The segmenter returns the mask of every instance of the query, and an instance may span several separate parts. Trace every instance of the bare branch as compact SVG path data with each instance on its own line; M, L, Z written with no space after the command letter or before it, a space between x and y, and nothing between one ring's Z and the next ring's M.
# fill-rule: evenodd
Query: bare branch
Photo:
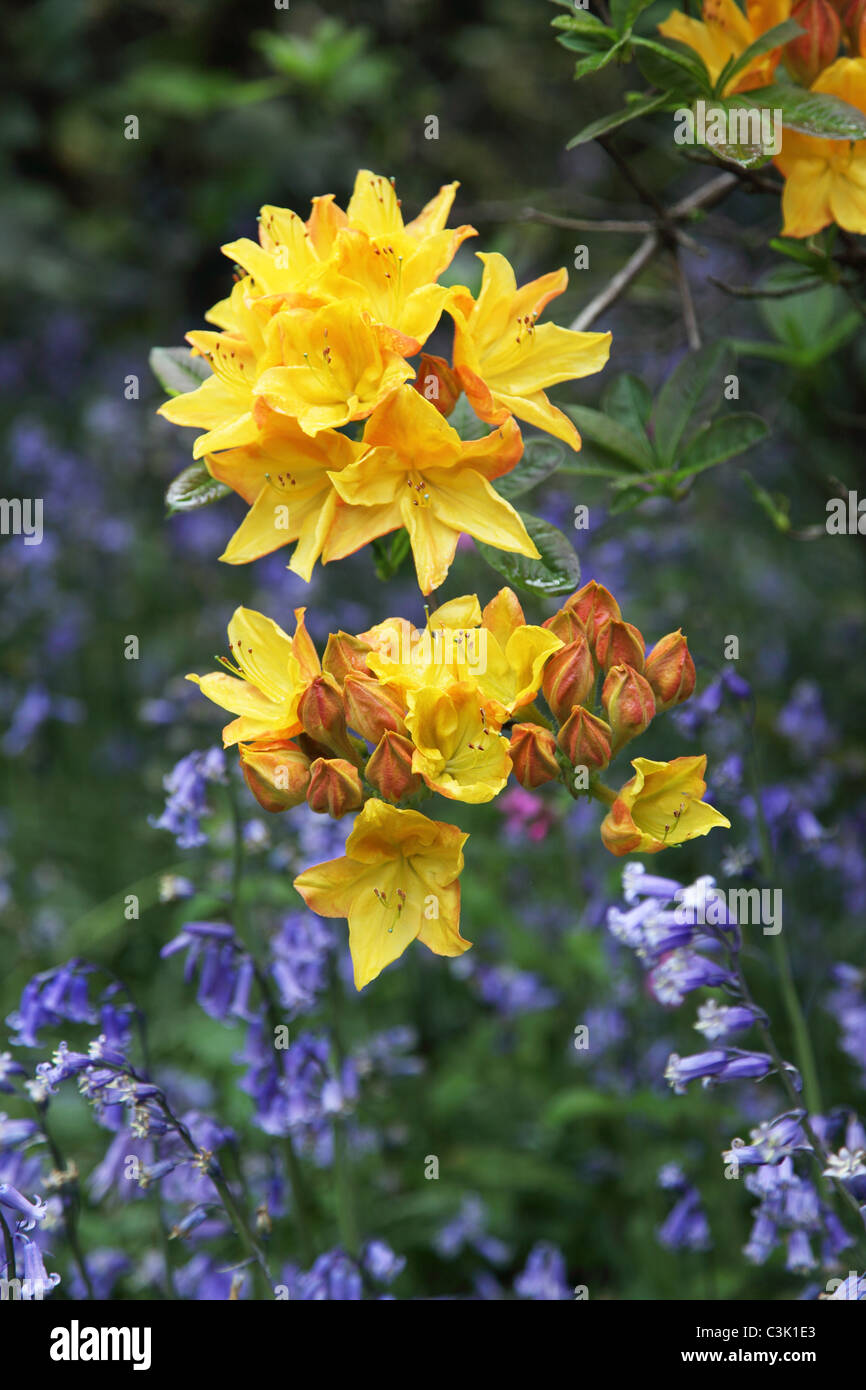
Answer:
M660 233L652 230L644 239L638 248L606 286L582 311L569 326L574 331L582 331L588 328L623 292L655 255L662 245Z

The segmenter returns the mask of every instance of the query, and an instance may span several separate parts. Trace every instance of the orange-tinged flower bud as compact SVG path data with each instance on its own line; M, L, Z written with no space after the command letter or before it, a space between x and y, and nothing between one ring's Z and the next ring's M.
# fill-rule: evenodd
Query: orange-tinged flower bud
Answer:
M348 634L341 630L329 636L322 662L322 670L331 676L338 684L342 684L348 674L355 672L368 673L366 657L372 648L358 637Z
M560 776L560 768L556 758L556 739L551 731L535 724L522 723L513 725L509 750L515 775L520 785L530 791Z
M688 648L687 639L679 629L662 637L655 645L647 660L644 673L652 688L655 697L657 712L662 712L688 699L694 691L696 676L694 663Z
M581 620L573 609L563 608L544 621L542 626L551 631L566 644L586 635L586 630Z
M596 627L595 636L595 657L600 667L607 673L614 665L625 664L640 672L644 669L645 642L638 628L632 624L605 616Z
M548 704L555 717L561 721L568 718L574 706L586 703L594 687L596 676L595 666L586 638L582 636L555 652L545 665L542 680L543 691Z
M611 668L604 682L602 690L602 703L607 713L613 734L613 751L617 752L623 745L644 731L655 714L655 698L651 687L645 677L627 664L619 664Z
M274 813L295 807L304 800L310 777L310 761L294 742L268 744L264 742L239 745L241 768L247 784L263 809Z
M612 731L610 725L582 706L577 706L560 729L557 738L558 745L573 766L578 767L584 766L593 770L601 770L608 766L612 753Z
M306 796L307 803L314 812L328 815L334 819L339 819L346 814L360 809L363 803L363 791L358 771L353 764L341 758L331 759L320 758L311 764L309 785Z
M446 360L441 357L422 353L416 378L412 384L419 394L432 403L444 417L450 415L462 391L460 381Z
M862 56L866 55L866 0L842 0L835 7L840 15L844 35L850 46L853 55Z
M809 88L820 72L834 61L838 52L841 34L840 18L828 0L801 0L792 8L791 17L806 31L786 44L784 50L785 63L792 75Z
M331 675L323 674L315 677L299 699L298 716L302 723L304 732L318 744L338 755L347 757L353 762L357 760L357 751L349 740L341 692L336 680Z
M343 688L344 705L348 726L376 745L386 731L405 733L404 707L399 698L373 676L356 673L347 676Z
M596 629L605 616L616 619L621 619L621 611L617 602L607 589L593 580L567 599L564 605L565 609L573 609L584 625L589 639L593 641Z
M386 730L366 765L365 777L375 790L388 801L398 803L408 796L414 795L424 787L424 779L412 770L414 747L410 739L401 734Z

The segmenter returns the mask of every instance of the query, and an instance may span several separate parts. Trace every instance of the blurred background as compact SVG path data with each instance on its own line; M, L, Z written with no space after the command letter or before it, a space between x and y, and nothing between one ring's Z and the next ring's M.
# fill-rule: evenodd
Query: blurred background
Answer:
M121 975L158 1028L153 1059L213 1113L242 1130L250 1112L232 1058L242 1041L201 1012L175 966L158 956L192 905L159 899L165 874L188 875L206 904L221 881L231 820L215 786L209 843L186 850L162 827L163 779L183 755L218 744L220 717L182 678L211 667L233 608L243 601L290 627L292 607L305 602L313 635L359 630L394 611L421 617L410 578L379 584L368 552L298 581L280 554L241 569L215 563L242 512L234 500L166 519L164 487L189 460L190 436L154 416L162 395L146 367L149 348L179 344L231 282L220 244L254 232L263 202L306 210L310 196L329 191L345 204L359 166L393 177L410 217L445 182L462 182L452 222L472 221L481 235L461 248L452 277L478 288L475 247L505 252L522 280L566 264L570 290L548 313L567 324L636 248L633 235L573 232L530 219L530 210L581 218L640 216L640 201L595 143L566 152L568 139L627 87L614 68L576 88L543 0L390 0L326 7L295 0L287 10L216 0L38 0L8 16L0 101L1 239L3 496L44 499L43 543L0 537L3 799L0 827L0 1017L10 1013L32 973L79 954ZM758 1088L672 1097L661 1078L668 1052L700 1049L687 1019L648 998L637 963L605 933L605 908L620 901L620 866L601 849L597 809L516 794L454 815L472 833L464 878L464 933L477 944L464 971L414 952L345 1010L354 1041L407 1024L416 1063L368 1096L358 1156L365 1223L409 1259L397 1296L499 1296L539 1240L562 1250L571 1282L607 1298L798 1297L804 1279L777 1254L760 1266L744 1258L752 1198L723 1177L719 1152L781 1103ZM777 262L765 243L780 228L775 198L741 192L696 228L707 257L685 256L704 342L726 334L739 342L740 406L763 415L773 433L760 449L699 479L687 498L612 514L603 478L559 477L533 493L530 506L572 535L586 578L606 583L649 642L682 624L698 663L700 706L662 720L639 750L651 756L709 753L712 797L734 827L665 858L663 870L686 882L702 872L747 885L758 872L760 798L785 894L785 935L825 1078L824 1108L863 1105L866 1011L843 1020L832 970L864 964L863 538L823 535L826 498L863 484L864 336L840 290L781 300L737 299L710 282L753 283ZM656 390L686 349L674 269L662 256L594 327L613 330L612 361L603 376L560 389L558 401L596 405L610 375L629 369ZM268 817L242 792L249 855L264 884L263 931L294 906L289 869L322 854L322 828ZM674 162L664 118L621 140L645 179L672 201L709 175ZM656 1174L677 1162L705 1204L709 1237L658 1236L672 1205ZM73 1095L58 1103L61 1138L87 1178L101 1159L106 1139ZM449 579L449 594L492 595L502 582L467 545ZM772 1014L781 1008L777 973L760 935L747 944L754 991ZM118 1296L151 1296L132 1274L150 1236L130 1209L120 1239L132 1263ZM89 1246L108 1239L110 1213L86 1209L81 1223ZM457 1219L501 1244L485 1245L440 1236ZM442 1178L418 1185L422 1158L439 1154ZM556 605L527 599L527 620L540 622ZM577 504L589 505L589 531L569 531ZM579 1023L590 1025L589 1051L571 1045ZM140 920L123 918L127 894L140 897ZM577 244L589 247L589 269L572 270ZM739 662L723 660L728 635L739 636ZM439 139L424 138L428 116L438 117ZM123 657L128 637L138 637L138 660Z

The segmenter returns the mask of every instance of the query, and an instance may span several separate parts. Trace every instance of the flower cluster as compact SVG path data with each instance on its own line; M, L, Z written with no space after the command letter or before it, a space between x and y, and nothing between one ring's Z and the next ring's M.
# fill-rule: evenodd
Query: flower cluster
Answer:
M644 639L607 590L593 581L574 594L541 626L528 624L515 592L504 588L483 608L474 594L451 600L430 613L422 630L402 618L389 619L360 634L332 633L321 660L298 608L293 636L259 613L239 608L229 624L227 670L190 677L212 701L237 716L222 731L225 746L237 745L247 783L265 810L276 812L302 804L335 819L358 812L342 856L302 871L294 883L309 908L325 917L347 917L357 988L363 988L416 939L438 954L457 957L471 944L461 936L459 879L466 836L454 825L430 819L415 807L432 794L472 804L490 802L504 789L512 771L525 789L558 779L574 794L590 793L609 805L601 839L616 856L638 849L654 853L730 822L703 800L705 757L678 758L668 763L636 758L633 777L616 793L599 782L599 774L656 716L690 697L696 676L686 639L679 630L662 638L646 657ZM550 717L535 702L544 693Z
M734 0L704 0L700 21L675 10L658 28L663 35L692 49L703 61L713 83L720 83L723 97L763 88L772 83L778 66L783 60L791 76L811 92L834 97L866 115L866 7L861 0L754 0L747 0L745 15ZM866 233L866 152L861 141L821 137L786 128L775 162L785 179L782 206L785 236L807 238L834 222L849 232ZM801 34L769 49L760 43L764 35L790 18L800 26ZM847 56L837 57L843 47Z
M461 533L535 559L539 554L518 513L491 485L519 462L524 446L515 416L579 448L575 425L547 400L547 387L600 371L608 358L610 334L577 332L537 320L548 302L567 287L564 268L518 288L513 270L501 253L481 254L484 275L477 300L464 286L439 283L473 227L445 227L458 184L445 185L413 221L405 222L391 181L361 169L345 212L330 195L316 198L306 223L292 211L268 205L260 211L258 244L244 237L221 248L240 270L233 292L205 315L217 331L192 331L187 340L212 369L197 389L167 401L160 411L170 422L203 430L192 449L212 475L246 500L249 511L221 559L242 564L297 541L289 567L308 580L317 561L332 562L397 529L408 531L420 586L425 595L444 582ZM480 421L496 428L480 439L463 440L445 418L463 391ZM453 363L421 352L445 312L454 323Z

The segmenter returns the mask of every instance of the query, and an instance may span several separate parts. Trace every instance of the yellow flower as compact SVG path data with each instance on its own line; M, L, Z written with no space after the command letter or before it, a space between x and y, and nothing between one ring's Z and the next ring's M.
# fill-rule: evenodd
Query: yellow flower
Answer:
M212 451L251 444L257 438L258 428L254 414L253 386L258 372L258 356L249 342L239 336L202 331L188 334L187 339L199 353L209 360L214 372L196 390L179 395L163 403L157 412L176 425L195 427L206 430L193 444L193 457L197 459Z
M736 58L767 31L790 17L791 0L747 0L745 15L734 0L704 0L701 21L689 17L675 9L658 28L663 36L680 42L693 49L703 61L714 84L730 59ZM723 96L751 90L771 83L782 52L781 47L776 47L754 59L724 87Z
M346 842L345 856L310 868L298 876L294 885L310 909L323 917L347 917L356 989L361 990L417 938L436 955L459 956L472 944L460 936L460 875L464 863L462 848L468 836L452 825L434 821L415 811L397 809L373 798L365 803Z
M363 442L368 447L360 459L330 477L336 490L347 506L337 512L322 555L325 563L345 556L377 537L404 526L409 533L419 585L425 595L443 583L452 562L460 534L465 532L500 549L538 558L538 552L515 509L495 492L489 481L512 469L523 453L519 428L511 420L483 439L465 443L434 406L410 386L403 386L385 399L367 422Z
M834 221L848 232L866 234L866 150L864 141L826 140L785 129L781 154L774 160L786 179L782 199L783 235L800 238L811 236ZM866 58L841 58L821 73L812 86L811 91L834 95L866 114Z
M312 438L294 421L265 409L256 415L263 420L257 442L205 457L211 475L226 484L245 499L250 509L220 558L231 565L249 562L294 541L298 543L288 567L309 582L339 504L329 473L344 468L362 453L362 446L336 430L325 429Z
M609 357L611 333L579 333L551 323L536 325L536 320L550 299L563 292L568 282L565 269L541 277L518 290L513 269L503 255L477 253L484 264L481 292L476 302L466 293L456 290L447 308L455 321L454 366L466 394L478 416L490 424L501 425L511 414L565 441L576 451L581 441L573 423L550 403L544 393L549 386L600 371Z
M197 684L205 695L217 705L239 716L222 730L224 746L264 739L287 739L300 732L302 727L298 714L298 703L303 692L320 670L319 661L304 624L304 608L295 609L296 631L293 639L270 619L254 611L239 606L228 626L229 647L235 664L225 661L228 672L214 672L201 677L192 673L186 677Z
M670 762L660 762L638 757L631 762L636 774L617 794L601 827L602 841L608 850L618 856L638 850L643 853L655 853L707 833L716 826L730 827L729 819L701 799L707 788L703 779L706 767L706 755L677 758Z
M394 348L391 330L375 323L351 301L327 304L319 309L298 309L282 311L269 320L265 334L266 348L254 390L272 409L296 419L304 432L312 436L326 428L336 428L367 416L396 386L415 376L414 370Z
M389 619L359 636L374 649L367 655L367 664L380 681L406 695L425 687L442 690L458 682L472 684L478 693L488 725L499 727L518 709L532 701L540 688L544 664L564 643L547 628L526 624L521 605L512 590L504 587L482 611L475 595L453 599L430 614L426 628L420 631L403 619Z
M490 801L504 788L510 772L509 741L488 727L475 684L467 682L456 684L445 690L423 687L409 694L406 724L415 746L411 770L422 775L429 788L448 798L476 804Z

